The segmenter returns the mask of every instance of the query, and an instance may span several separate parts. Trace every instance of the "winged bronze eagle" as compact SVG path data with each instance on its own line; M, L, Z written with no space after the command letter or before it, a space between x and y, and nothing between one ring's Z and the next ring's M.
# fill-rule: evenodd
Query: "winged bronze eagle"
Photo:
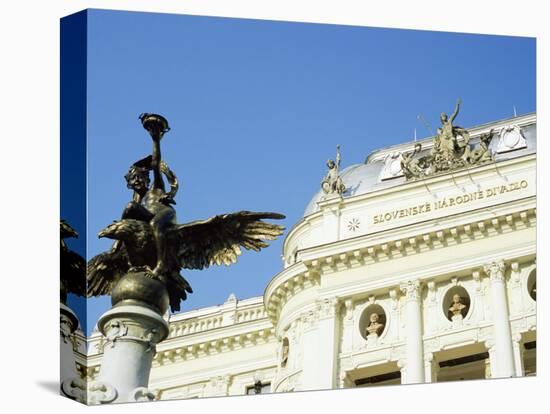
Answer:
M66 303L68 293L74 294L78 296L84 296L86 292L86 278L85 274L86 268L86 261L81 255L69 249L65 240L68 238L78 238L78 233L64 220L60 220L60 298L62 303Z
M121 279L130 272L143 272L153 279L161 281L168 292L170 308L173 312L180 311L180 304L193 289L180 274L181 269L203 269L213 265L229 265L236 262L243 249L258 251L268 246L267 241L275 239L285 231L283 226L261 221L265 219L284 219L284 215L278 213L241 211L229 214L218 215L205 220L181 224L177 224L173 199L178 188L176 176L160 158L160 139L169 130L167 122L161 115L143 114L140 118L144 127L154 140L153 154L133 164L125 177L129 188L134 189L134 197L124 211L120 220L114 222L99 232L98 236L116 240L111 250L93 257L87 264L87 296L94 296L111 294ZM163 175L167 178L171 190L166 192L164 186ZM152 169L154 178L152 186L148 175Z

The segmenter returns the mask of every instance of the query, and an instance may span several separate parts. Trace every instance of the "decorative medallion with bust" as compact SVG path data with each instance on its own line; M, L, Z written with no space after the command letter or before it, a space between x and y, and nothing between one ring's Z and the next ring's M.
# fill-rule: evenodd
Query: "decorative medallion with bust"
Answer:
M452 303L449 309L449 313L450 313L452 319L461 318L465 317L467 313L468 309L468 307L464 302L463 298L458 294L454 294L452 299Z
M370 315L369 320L369 324L366 329L366 333L367 337L378 336L382 333L385 325L380 321L380 316L378 313L374 312Z

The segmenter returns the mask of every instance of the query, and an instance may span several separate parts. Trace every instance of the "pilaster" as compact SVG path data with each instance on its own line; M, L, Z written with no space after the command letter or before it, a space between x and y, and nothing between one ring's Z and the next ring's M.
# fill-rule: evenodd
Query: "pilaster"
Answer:
M304 322L305 326L303 336L303 361L302 390L308 390L333 389L338 385L336 376L339 342L338 331L339 333L338 312L339 302L337 298L324 298L316 302L315 310L306 314Z
M515 375L516 371L514 361L508 305L506 293L505 268L505 264L502 260L486 264L483 269L490 279L493 321L494 337L496 352L495 366L491 365L491 369L492 377L511 377Z
M422 286L419 280L411 280L400 285L401 290L405 296L406 320L406 361L405 365L406 369L406 374L404 383L421 383L425 382L425 372L423 350L422 330L421 307L421 290Z

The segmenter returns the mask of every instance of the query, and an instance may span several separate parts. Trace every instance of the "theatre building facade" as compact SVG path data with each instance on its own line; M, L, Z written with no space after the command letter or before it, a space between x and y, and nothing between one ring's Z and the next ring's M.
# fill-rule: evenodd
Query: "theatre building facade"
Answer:
M469 128L440 129L437 136L374 151L363 163L339 170L340 156L330 166L322 187L307 206L303 218L288 231L283 248L284 269L272 277L262 296L237 301L233 294L221 305L169 315L170 337L158 344L148 387L161 399L187 398L418 383L536 375L536 117L535 113ZM95 380L101 368L102 349L109 344L97 331L78 350L77 364L82 375Z

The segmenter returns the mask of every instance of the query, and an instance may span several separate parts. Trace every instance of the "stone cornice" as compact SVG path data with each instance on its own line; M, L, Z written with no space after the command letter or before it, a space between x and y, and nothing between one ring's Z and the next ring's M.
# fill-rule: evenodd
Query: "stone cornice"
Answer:
M304 288L303 280L307 277L317 281L310 286L319 285L320 275L401 257L474 241L517 230L533 227L536 222L535 196L467 212L459 215L454 214L449 216L426 221L420 224L414 224L376 234L370 234L310 248L302 251L303 264L307 270L298 272L295 269L305 269L298 263L288 268L273 278L265 292L264 299L269 318L276 323L283 305L295 294Z
M226 328L236 327L236 329L245 330L256 329L254 323L257 321L261 322L267 320L267 315L263 301L263 296L260 296L243 300L228 301L221 305L198 309L171 315L169 319L169 330L168 341L183 336L187 338L199 336L203 333L215 331ZM105 337L98 331L94 331L87 340L81 335L83 340L88 343L88 352L91 356L102 352L101 348L105 342Z
M279 302L287 301L289 297L311 287L319 285L319 273L316 271L310 271L304 263L300 262L285 269L272 279L266 288L264 294L264 302L266 310L269 316L270 308L274 310ZM266 297L270 299L270 303L265 301Z
M436 187L442 183L449 181L451 176L455 182L462 180L468 181L478 176L482 176L495 173L495 163L487 164L467 169L458 170L451 173L437 175L420 180L415 180L403 183L402 184L350 197L343 198L341 205L343 209L346 208L351 208L359 204L370 203L380 198L389 197L397 193L408 193L419 189L432 188ZM296 236L302 232L304 227L308 227L313 225L323 216L323 212L320 210L303 218L290 228L283 242L283 254L287 253L289 245ZM536 153L514 158L503 160L498 163L498 170L501 172L509 168L518 168L518 165L536 162ZM302 250L298 251L301 255Z
M263 302L260 297L257 302L246 306L236 307L223 309L196 317L186 318L171 318L169 325L169 339L185 335L186 336L197 334L215 329L238 325L259 320L266 319L266 314Z
M159 344L158 349L153 362L153 367L188 360L201 358L267 343L276 341L275 331L269 320L265 319L262 324L263 326L258 329L242 332L229 332L225 335L220 335L220 331L214 333L210 335L203 335L193 338L181 338L177 341L166 341Z
M485 274L482 270L487 259L492 260L502 260L508 257L523 258L530 261L536 253L536 244L534 241L516 246L512 249L508 249L483 258L479 257L473 257L468 260L464 260L458 263L452 257L448 260L439 264L437 267L429 264L405 273L400 273L383 278L371 280L368 279L339 285L337 288L330 288L330 291L326 290L319 290L319 294L329 294L334 295L344 300L349 297L357 295L357 292L369 292L369 295L376 294L382 294L389 291L391 293L392 289L400 285L403 280L420 280L423 282L433 281L437 277L447 278L451 275Z
M422 243L432 244L449 239L449 233L453 238L459 236L459 229L462 233L462 242L471 239L476 232L492 235L504 228L516 229L530 226L529 221L534 219L536 199L533 195L525 198L492 206L475 209L459 214L453 214L449 215L363 235L308 248L301 251L301 259L311 272L310 264L321 258L332 257L329 261L334 264L336 258L345 253L352 262L353 258L348 254L351 250L353 256L356 256L355 250L370 245L378 251L367 251L368 255L382 259L395 247L399 250L404 247L403 242L415 248ZM396 242L400 240L401 244Z
M228 370L227 366L220 366L213 370L201 371L196 371L192 373L185 373L185 387L191 387L198 384L209 384L220 381L224 383L227 379L231 384L235 379L235 373L228 374ZM265 373L271 377L275 372L277 368L277 362L275 358L263 358L259 359L253 359L244 363L239 363L239 372L261 372ZM180 389L182 386L182 374L178 373L177 375L173 376L158 378L154 379L154 389L161 389L163 393L173 389Z
M244 323L238 329L231 327L217 329L199 334L167 339L159 344L153 362L153 367L195 359L246 348L277 341L273 325L266 317L261 320L246 324L248 329L244 329ZM98 374L102 356L102 351L79 363L81 375L85 375L92 380Z

